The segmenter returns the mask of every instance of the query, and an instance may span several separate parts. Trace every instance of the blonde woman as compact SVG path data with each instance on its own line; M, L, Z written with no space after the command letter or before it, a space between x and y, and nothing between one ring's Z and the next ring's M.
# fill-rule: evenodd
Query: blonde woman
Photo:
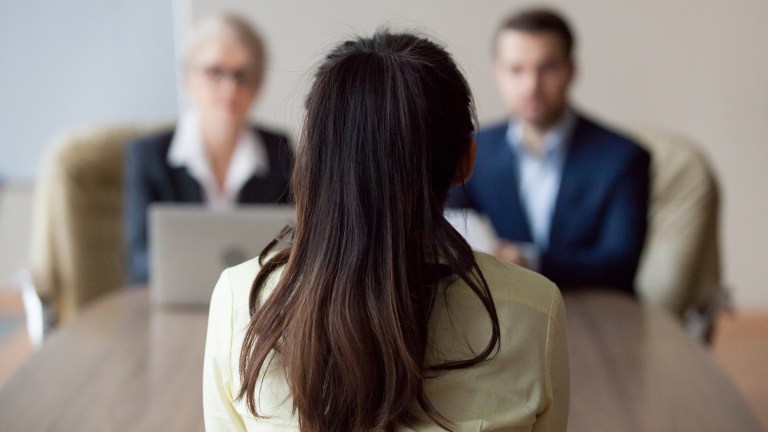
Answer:
M266 56L264 44L257 32L242 18L230 14L204 19L194 29L187 43L184 56L184 88L191 106L179 120L174 129L140 139L128 145L126 153L124 206L125 238L130 284L146 283L149 276L147 252L147 208L151 202L203 202L214 208L233 206L239 203L283 203L289 201L289 183L293 162L292 150L285 135L249 124L249 112L260 91L265 72Z

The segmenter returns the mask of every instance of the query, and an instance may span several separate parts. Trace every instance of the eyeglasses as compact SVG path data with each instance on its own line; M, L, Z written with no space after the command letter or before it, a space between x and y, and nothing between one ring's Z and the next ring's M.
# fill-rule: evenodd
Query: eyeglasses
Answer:
M256 75L252 68L236 68L230 69L217 66L203 66L196 68L199 70L211 81L217 84L223 83L226 79L241 87L250 87L256 84Z

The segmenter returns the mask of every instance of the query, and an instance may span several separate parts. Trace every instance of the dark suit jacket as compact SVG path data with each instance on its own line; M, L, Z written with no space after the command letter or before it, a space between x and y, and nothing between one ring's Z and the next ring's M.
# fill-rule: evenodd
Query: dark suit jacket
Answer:
M172 130L141 138L127 145L125 157L124 194L124 239L128 265L128 283L133 284L147 283L149 275L147 225L147 209L151 202L203 202L202 188L184 167L177 168L168 166L167 157L174 131ZM238 203L285 203L290 201L290 178L293 165L293 153L286 136L254 127L254 132L259 134L265 147L269 161L269 174L265 177L252 177L241 189L238 196Z
M636 143L581 116L577 120L569 143L551 224L549 248L541 253L540 272L562 288L586 286L607 286L633 292L634 278L646 235L649 194L649 154ZM480 130L477 134L477 158L473 176L466 185L453 187L447 205L451 207L469 207L487 215L501 238L516 242L533 242L529 224L519 196L517 156L506 139L508 123L504 122Z

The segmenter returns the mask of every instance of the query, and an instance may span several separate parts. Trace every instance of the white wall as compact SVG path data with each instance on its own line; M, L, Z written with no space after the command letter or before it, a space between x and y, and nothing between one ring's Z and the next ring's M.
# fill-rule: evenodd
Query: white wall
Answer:
M174 118L177 113L172 7L170 1L144 0L121 1L117 0L34 0L12 1L2 0L0 4L0 179L34 181L44 149L54 135L81 125L108 122L130 122Z
M726 281L733 287L737 305L747 309L768 308L768 293L762 268L768 260L768 198L768 169L768 54L765 44L768 39L768 2L761 0L680 0L673 2L662 0L552 0L548 3L559 7L570 17L579 38L577 53L581 68L574 95L578 105L618 126L647 125L679 131L696 139L709 155L721 181L723 197L723 234ZM257 23L267 38L273 56L266 87L255 117L277 125L285 125L295 133L301 113L300 103L307 86L310 67L336 42L354 33L369 33L382 24L390 23L394 29L418 27L443 40L466 71L477 100L481 121L486 122L504 116L492 79L489 54L491 37L498 22L513 8L527 3L515 1L377 0L179 0L188 6L193 19L220 9L240 11Z

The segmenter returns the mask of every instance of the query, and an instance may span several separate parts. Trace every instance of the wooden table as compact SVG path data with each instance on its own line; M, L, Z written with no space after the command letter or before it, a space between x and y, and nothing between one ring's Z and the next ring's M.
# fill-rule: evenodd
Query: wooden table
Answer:
M207 323L207 311L203 309L169 310L149 306L148 290L136 287L108 297L95 304L73 322L56 331L45 343L41 350L28 360L0 391L0 432L60 431L64 432L117 431L204 431L202 415L202 361Z
M651 431L700 432L761 431L760 425L735 386L717 365L704 347L690 338L672 318L660 310L641 306L636 302L617 293L597 292L569 293L565 298L568 318L569 354L571 370L571 402L568 431L642 432Z
M204 310L173 310L150 307L146 289L132 289L102 300L76 320L53 334L39 353L32 357L0 392L0 432L65 431L202 431L201 374L207 315ZM759 431L756 420L734 386L716 365L705 350L690 339L671 319L661 312L640 307L636 302L615 293L585 292L566 296L572 380L571 416L569 430L573 432L662 431L694 432Z

